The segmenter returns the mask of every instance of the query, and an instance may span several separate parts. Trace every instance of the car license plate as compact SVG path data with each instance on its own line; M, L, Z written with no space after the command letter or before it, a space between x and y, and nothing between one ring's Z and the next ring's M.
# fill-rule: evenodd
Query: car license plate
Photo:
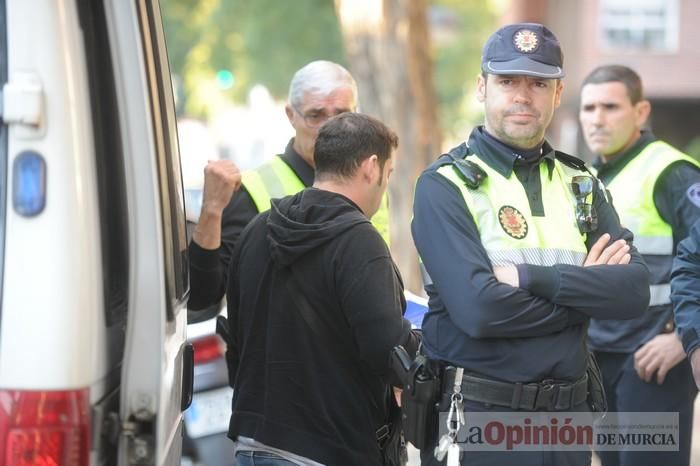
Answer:
M228 387L202 392L195 393L190 407L185 412L185 418L187 431L191 438L196 438L228 431L229 422L231 414L231 404L233 392L232 388Z

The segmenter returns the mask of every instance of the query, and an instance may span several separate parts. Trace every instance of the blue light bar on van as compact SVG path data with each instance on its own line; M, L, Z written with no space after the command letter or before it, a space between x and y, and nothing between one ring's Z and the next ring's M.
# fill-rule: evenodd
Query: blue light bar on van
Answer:
M43 157L38 153L31 151L24 151L15 158L13 165L13 202L14 210L19 214L23 216L30 217L35 216L42 212L46 204L46 163Z

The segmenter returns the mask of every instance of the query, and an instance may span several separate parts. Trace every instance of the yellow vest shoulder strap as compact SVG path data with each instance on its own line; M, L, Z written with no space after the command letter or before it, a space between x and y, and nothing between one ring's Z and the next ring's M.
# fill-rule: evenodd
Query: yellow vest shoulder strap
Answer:
M270 200L274 198L278 198L297 193L305 188L303 183L289 165L282 160L280 156L276 156L268 162L253 170L244 172L242 181L245 188L251 197L258 211L263 212L270 208Z

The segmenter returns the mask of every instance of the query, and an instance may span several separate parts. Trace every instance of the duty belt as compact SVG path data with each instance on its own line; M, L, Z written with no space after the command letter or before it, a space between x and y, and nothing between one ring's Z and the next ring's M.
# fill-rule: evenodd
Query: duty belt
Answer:
M538 411L538 410L561 411L569 410L587 400L588 394L588 374L573 382L559 382L552 379L547 379L537 383L508 383L485 378L464 372L461 391L464 399L482 403L506 407L515 410ZM444 374L443 387L452 387L454 380L454 368L446 368Z

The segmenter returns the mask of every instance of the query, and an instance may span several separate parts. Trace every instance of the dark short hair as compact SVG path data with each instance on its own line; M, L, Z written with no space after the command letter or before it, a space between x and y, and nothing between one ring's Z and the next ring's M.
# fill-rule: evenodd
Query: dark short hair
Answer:
M398 146L398 138L396 134L379 120L364 114L347 112L329 119L320 129L314 146L315 177L319 180L330 178L347 178L353 176L361 163L372 155L376 153L382 170L387 160L391 157L392 150Z
M625 86L629 99L633 105L643 100L643 90L641 78L634 70L626 66L620 65L604 65L596 68L584 79L582 87L588 84L602 84L612 82L620 82Z

